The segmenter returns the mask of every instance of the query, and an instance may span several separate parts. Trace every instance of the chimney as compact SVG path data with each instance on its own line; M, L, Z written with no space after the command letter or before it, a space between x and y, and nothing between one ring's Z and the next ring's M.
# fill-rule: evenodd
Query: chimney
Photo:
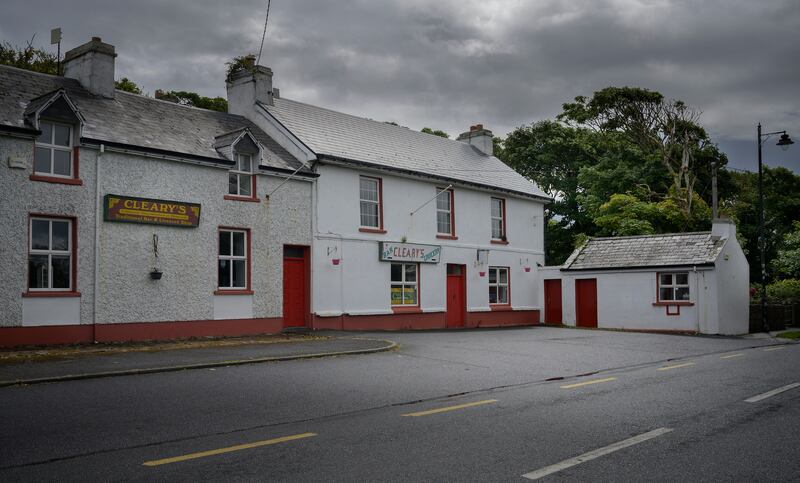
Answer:
M725 218L715 218L712 222L712 237L717 237L715 238L721 239L736 238L736 227L733 221L729 219Z
M245 115L252 109L256 102L260 102L266 105L273 105L273 95L272 78L273 74L271 69L265 66L255 65L255 56L248 56L244 59L243 68L231 73L226 81L228 104L228 112L234 114Z
M471 126L469 131L461 134L460 134L456 140L466 142L473 146L484 154L489 155L493 155L493 135L491 131L484 128L482 124L476 124L478 125Z
M64 76L78 80L84 87L93 94L110 98L114 98L115 57L117 56L114 46L101 41L100 37L92 37L91 41L66 52L64 59Z

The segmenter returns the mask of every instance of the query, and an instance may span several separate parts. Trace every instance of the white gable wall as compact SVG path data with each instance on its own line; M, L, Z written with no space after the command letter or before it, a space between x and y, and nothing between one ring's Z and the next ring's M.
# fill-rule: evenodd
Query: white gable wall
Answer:
M749 265L736 237L728 239L719 258L715 264L718 281L719 296L718 301L718 329L716 333L723 334L743 334L749 332Z

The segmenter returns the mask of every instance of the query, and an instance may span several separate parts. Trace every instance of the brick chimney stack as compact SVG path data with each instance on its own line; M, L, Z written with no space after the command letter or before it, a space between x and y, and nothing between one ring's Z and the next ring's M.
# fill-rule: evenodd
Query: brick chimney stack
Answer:
M465 142L473 146L484 154L492 156L493 152L493 133L489 130L484 128L482 124L470 126L470 131L460 134L456 140Z
M117 55L114 46L103 42L100 37L92 37L91 41L66 52L64 59L64 76L78 80L84 87L93 94L110 98L114 98L115 86L115 59Z

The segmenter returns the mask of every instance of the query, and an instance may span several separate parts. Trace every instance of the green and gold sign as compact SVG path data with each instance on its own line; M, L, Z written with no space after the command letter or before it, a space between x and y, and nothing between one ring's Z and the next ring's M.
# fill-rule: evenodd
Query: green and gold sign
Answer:
M104 220L108 221L163 225L182 227L197 227L199 224L201 204L162 200L130 197L108 194L104 198Z

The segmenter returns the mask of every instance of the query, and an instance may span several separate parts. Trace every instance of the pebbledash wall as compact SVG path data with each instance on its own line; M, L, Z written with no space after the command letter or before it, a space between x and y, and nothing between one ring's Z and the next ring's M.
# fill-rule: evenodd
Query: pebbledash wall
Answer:
M541 309L537 263L543 264L543 202L493 191L482 191L456 184L453 188L455 239L437 237L436 200L432 200L412 215L411 213L448 184L389 174L385 170L375 171L325 164L323 158L315 188L316 207L313 268L313 322L315 328L348 329L380 329L447 328L446 311L447 264L457 264L466 266L466 315L463 327L482 327L538 324ZM419 263L419 308L395 313L390 300L390 262L379 260L379 244L389 242L441 246L441 255L439 263ZM359 181L361 175L380 178L381 182L384 233L360 232ZM488 270L490 266L508 267L510 278L510 306L489 305L489 281ZM506 199L507 245L491 243L491 197ZM477 249L488 250L486 264L477 264Z
M3 247L0 268L6 289L0 295L0 345L9 345L143 339L276 332L282 329L282 262L284 245L311 246L311 181L291 180L265 200L265 196L286 178L259 174L257 181L258 202L226 200L229 167L162 159L88 146L80 147L79 174L81 186L31 181L33 141L0 135L0 160L21 159L25 165L14 169L4 162L0 185L5 200L0 207L0 241ZM28 217L35 214L74 217L77 226L76 293L66 297L36 297L27 295ZM202 204L199 227L189 228L103 221L102 198L109 194ZM216 295L218 235L219 227L250 229L251 257L249 261L252 295ZM151 280L149 273L155 264L163 273L162 280ZM158 235L158 261L154 260L153 235Z

